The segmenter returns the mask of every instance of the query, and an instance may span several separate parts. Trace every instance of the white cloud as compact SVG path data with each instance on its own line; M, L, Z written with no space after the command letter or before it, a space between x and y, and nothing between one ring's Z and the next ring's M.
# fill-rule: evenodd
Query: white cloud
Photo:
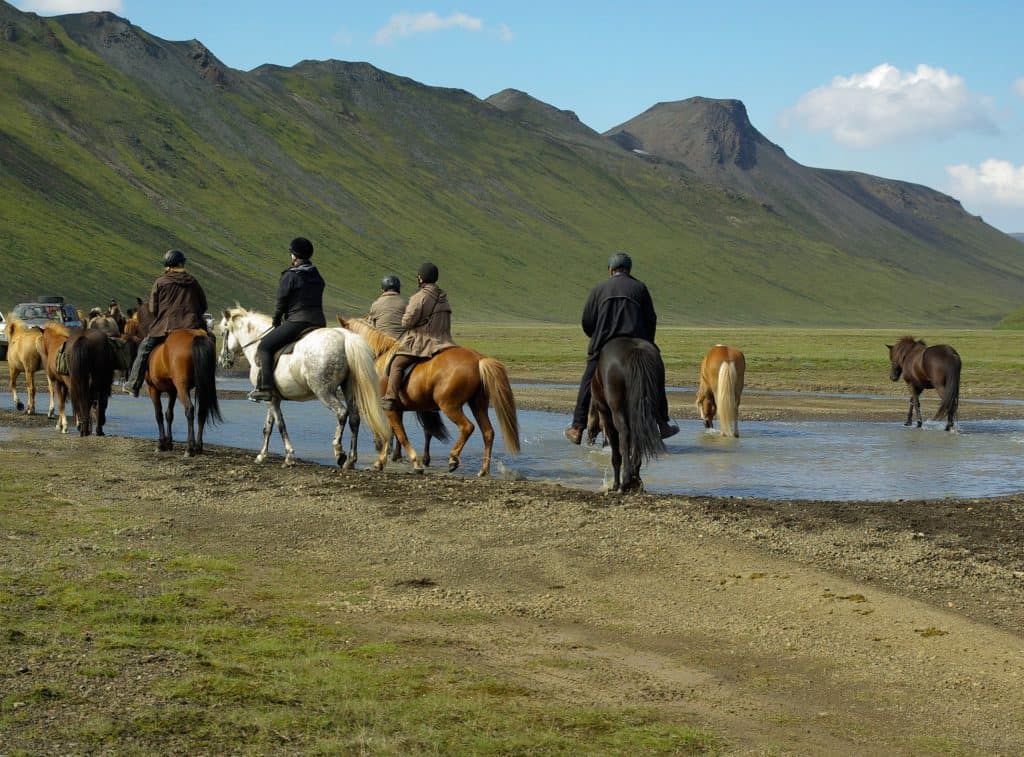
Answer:
M417 34L428 33L453 28L459 28L469 31L478 32L483 29L483 22L479 19L458 11L447 17L442 17L432 11L420 13L412 13L404 12L393 15L389 20L387 24L376 32L373 39L376 44L386 44L397 38L402 38Z
M1019 77L1021 78L1016 79L1013 86L1015 93L1024 99L1024 77Z
M835 77L830 84L807 92L783 117L784 124L791 120L802 122L812 131L829 131L835 141L848 146L862 148L925 136L943 137L964 131L994 133L998 131L992 116L991 99L969 92L963 78L941 69L922 64L913 71L904 72L887 63L878 66L866 73Z
M94 11L120 11L124 8L122 0L25 0L16 5L23 10L48 15L52 14L56 15Z
M977 168L964 164L947 166L946 170L952 181L953 193L966 200L1024 208L1024 165L1015 166L1008 161L991 158L981 163Z

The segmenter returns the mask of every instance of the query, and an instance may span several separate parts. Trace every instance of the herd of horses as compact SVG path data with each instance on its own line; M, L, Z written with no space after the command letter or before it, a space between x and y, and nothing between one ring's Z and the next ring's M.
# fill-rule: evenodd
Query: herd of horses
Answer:
M362 419L369 424L379 454L373 466L378 471L405 452L414 471L421 473L430 462L430 440L450 438L441 416L442 412L460 432L448 456L449 472L459 468L461 451L475 428L463 409L467 406L482 434L484 449L479 476L489 474L495 433L488 412L493 407L509 454L519 453L520 441L515 401L505 365L470 348L455 346L414 364L399 393L400 407L383 411L380 399L397 341L360 318L339 319L339 327L314 329L278 354L274 370L276 392L268 407L257 463L266 461L272 429L277 425L285 450L285 465L294 463L294 452L281 408L282 401L320 400L337 418L332 450L338 465L350 470L357 461L357 441ZM137 346L149 326L144 304L129 318L118 319L110 313L97 313L84 329L70 329L56 322L32 329L13 316L8 322L10 389L18 411L27 409L17 395L17 377L26 374L29 413L35 413L35 372L45 371L50 395L49 418L57 417L57 430L68 433L65 405L69 397L79 435L102 434L116 370L128 371ZM256 349L261 338L272 328L269 316L237 306L224 311L215 329L222 342L218 357L215 338L203 330L174 330L151 354L145 378L158 429L158 451L173 450L172 427L175 403L181 404L188 424L187 456L202 453L205 426L222 420L215 385L216 366L230 367L239 353L247 357L252 385L256 385ZM644 462L666 451L656 422L664 368L659 350L646 340L621 337L610 340L602 349L593 383L589 435L592 444L601 431L611 449L614 492L642 491L640 469ZM934 387L942 400L935 418L946 417L946 431L953 428L958 407L961 360L950 345L927 346L923 341L905 337L889 347L891 380L904 379L912 392L906 425L922 425L919 397L923 390ZM738 437L739 408L746 370L745 355L733 346L715 345L702 358L695 404L707 429L717 416L723 436ZM412 447L403 423L404 410L415 412L425 434L422 455ZM344 450L343 437L346 426L351 431L348 454Z

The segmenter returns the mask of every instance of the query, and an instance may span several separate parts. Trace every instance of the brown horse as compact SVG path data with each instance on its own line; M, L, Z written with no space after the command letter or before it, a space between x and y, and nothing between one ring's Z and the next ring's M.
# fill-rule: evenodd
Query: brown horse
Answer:
M214 340L203 330L181 329L171 331L149 356L145 378L154 408L159 434L157 451L173 450L172 427L175 399L183 406L188 426L187 458L202 453L204 430L208 421L212 424L222 420L215 386L216 346ZM163 394L169 395L165 413L162 404ZM198 414L198 434L195 422Z
M891 364L890 379L895 382L902 376L912 391L908 415L904 425L911 426L916 410L917 428L921 427L920 395L924 389L934 388L940 396L941 402L933 420L938 420L945 414L947 422L944 430L949 431L953 428L958 407L961 367L961 358L953 347L945 344L927 347L924 341L905 335L894 345L887 345Z
M12 314L7 320L6 332L9 342L7 357L9 372L9 385L15 407L19 411L26 410L25 404L19 399L17 391L17 378L22 373L26 373L27 413L31 415L35 412L35 400L36 396L35 373L45 369L43 358L36 344L42 335L42 329L28 326ZM53 393L51 387L48 417L52 418L54 414Z
M744 383L745 367L745 358L742 352L735 348L719 344L710 349L702 359L699 375L699 386L696 396L696 405L706 428L712 428L714 417L719 414L721 435L728 437L738 437L738 411Z
M66 399L70 396L78 430L81 436L88 436L92 431L92 409L96 410L96 435L102 436L106 418L106 410L111 391L114 366L113 349L104 333L91 329L69 329L61 324L47 322L40 341L48 378L56 398L58 416L57 429L67 434L67 421L65 413ZM62 348L67 364L67 373L63 373L60 363Z
M660 353L653 344L645 340L627 337L616 337L607 342L601 350L595 375L592 381L592 405L596 408L601 420L601 426L611 446L614 480L610 491L623 493L644 490L639 471L644 461L665 451L657 419L662 394L661 379L664 370Z
M440 410L458 426L460 434L449 454L449 471L455 471L460 463L460 453L475 427L462 410L463 405L469 405L483 436L484 452L479 476L488 476L493 445L494 431L488 416L488 407L493 404L507 450L512 454L518 454L520 448L519 431L515 402L505 367L498 361L465 347L452 347L414 365L404 386L399 393L401 408L418 412ZM343 327L363 336L376 356L376 366L383 392L387 379L386 368L398 344L397 340L372 327L365 319L339 319ZM402 409L385 411L392 430L405 450L414 470L423 473L423 465L409 441L402 420ZM385 443L374 467L380 470L384 465L389 451Z

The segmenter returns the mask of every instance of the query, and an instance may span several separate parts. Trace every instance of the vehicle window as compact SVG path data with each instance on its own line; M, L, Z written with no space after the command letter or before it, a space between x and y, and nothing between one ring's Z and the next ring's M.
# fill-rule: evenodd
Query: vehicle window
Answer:
M69 305L64 305L64 319L70 321L77 320L77 315L76 311L73 306Z

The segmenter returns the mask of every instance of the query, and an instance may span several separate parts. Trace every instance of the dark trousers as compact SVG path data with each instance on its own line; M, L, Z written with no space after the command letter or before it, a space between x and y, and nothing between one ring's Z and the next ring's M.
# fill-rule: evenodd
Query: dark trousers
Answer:
M387 387L384 395L382 399L387 400L397 400L401 381L402 373L409 364L417 362L420 358L409 355L404 355L400 354L394 356L389 367Z
M274 391L274 357L276 352L298 339L300 334L307 329L314 328L323 325L309 322L303 322L285 321L275 328L262 339L257 350L257 359L259 367L257 382L257 390Z
M140 342L136 356L131 368L129 375L126 380L127 385L137 390L141 389L144 379L149 357L154 348L165 340L167 336L154 337L150 336L145 338Z
M591 383L597 369L599 354L588 358L581 381L573 414L572 427L580 429L586 429L591 399ZM665 372L663 362L659 360L659 383L660 389L658 405L659 421L668 423L669 419L667 396L665 390Z

